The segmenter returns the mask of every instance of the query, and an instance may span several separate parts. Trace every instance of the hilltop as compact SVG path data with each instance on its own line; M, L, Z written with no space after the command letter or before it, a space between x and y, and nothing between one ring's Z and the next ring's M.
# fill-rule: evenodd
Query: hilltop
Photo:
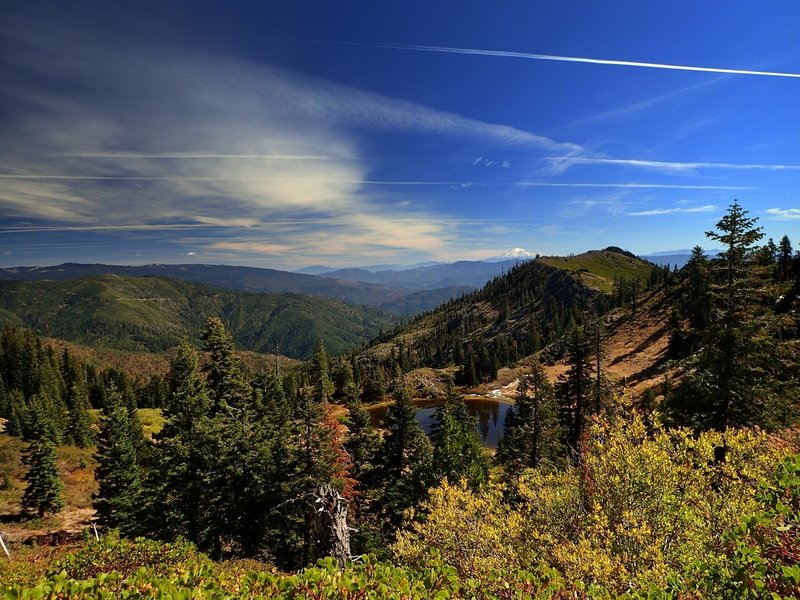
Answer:
M631 293L640 293L661 273L661 269L618 248L612 247L569 257L545 257L521 264L486 284L481 290L468 294L389 332L374 342L363 356L364 360L388 362L397 361L406 371L417 367L458 368L462 384L473 385L496 378L497 370L535 352L556 341L573 325L583 323L589 314L605 312L616 303L624 302Z

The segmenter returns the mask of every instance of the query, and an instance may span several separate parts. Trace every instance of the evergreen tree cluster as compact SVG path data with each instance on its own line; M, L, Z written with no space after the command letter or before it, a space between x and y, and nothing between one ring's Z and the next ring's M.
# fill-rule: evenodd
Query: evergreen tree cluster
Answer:
M485 480L489 463L461 398L453 393L441 415L433 443L415 420L415 409L400 377L391 382L392 399L383 436L372 426L347 360L331 363L321 343L310 363L296 372L265 371L247 382L237 361L233 340L219 319L210 318L203 335L204 349L210 356L204 368L199 365L197 351L187 342L182 343L170 366L167 397L163 406L164 428L147 442L118 390L112 390L104 408L97 451L99 492L95 501L99 524L118 529L127 536L143 535L168 540L186 538L211 555L263 557L285 568L297 568L314 557L310 509L314 490L321 484L331 485L349 502L355 552L385 550L406 510L417 505L440 479L465 480L476 486Z
M681 281L674 291L675 305L670 323L671 331L670 349L675 357L684 361L687 374L680 386L669 394L665 408L675 424L688 424L700 429L758 425L769 428L784 426L796 421L800 412L800 319L800 254L794 254L790 239L785 235L777 247L771 239L762 247L763 230L738 202L734 200L713 231L706 232L706 236L723 247L718 257L707 257L700 246L694 248L690 260L680 273Z
M149 379L135 380L117 368L102 370L77 358L67 349L58 351L27 329L7 327L0 334L0 418L5 422L5 432L26 440L48 439L55 444L72 444L84 448L94 445L95 432L91 426L88 409L102 409L109 403L109 389L116 388L129 408L157 408L163 404L166 390L163 378L158 374L153 374Z

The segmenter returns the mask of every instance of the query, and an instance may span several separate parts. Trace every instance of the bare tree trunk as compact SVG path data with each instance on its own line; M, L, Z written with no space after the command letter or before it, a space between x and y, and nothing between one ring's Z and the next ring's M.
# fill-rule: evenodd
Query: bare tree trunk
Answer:
M313 505L313 515L311 521L311 552L313 560L328 556L335 557L341 569L350 557L350 550L349 529L347 523L348 500L343 497L329 484L319 484L315 490Z

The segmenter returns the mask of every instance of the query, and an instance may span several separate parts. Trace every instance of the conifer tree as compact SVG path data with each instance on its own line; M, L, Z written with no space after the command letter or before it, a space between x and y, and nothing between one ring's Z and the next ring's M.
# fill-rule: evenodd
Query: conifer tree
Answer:
M95 476L98 482L98 492L94 498L93 504L99 524L114 528L118 527L124 533L129 533L137 528L137 503L140 491L140 482L137 458L137 447L140 442L135 436L130 423L129 414L116 387L112 384L109 394L107 406L103 410L96 454L97 464Z
M462 396L458 395L451 383L448 389L448 396L444 404L437 408L434 414L434 425L432 436L434 445L433 454L433 477L439 480L445 478L454 483L464 480L472 488L477 490L487 479L488 469L488 460L486 452L477 435L475 418L470 415Z
M313 398L316 402L320 403L332 400L335 389L330 377L330 369L328 356L323 342L320 340L317 345L310 367L310 379L314 389Z
M690 327L701 330L706 328L710 322L712 309L711 300L711 282L708 261L701 246L695 246L685 268L688 275L685 304Z
M27 484L22 500L22 508L27 513L41 518L48 513L57 513L63 508L64 502L62 494L63 486L57 469L55 447L52 441L45 439L32 441L23 461L28 467L28 471L24 479Z
M86 388L79 382L73 382L70 386L69 394L71 407L69 411L66 438L69 442L81 448L89 448L94 442L94 434L91 427L88 410L89 406L88 394Z
M380 437L376 429L372 426L370 415L359 399L355 397L348 405L347 438L344 446L352 461L352 475L360 484L357 488L361 496L364 491L366 482L370 481L376 455L380 445Z
M196 353L187 341L183 340L170 364L167 396L163 410L164 424L157 436L153 454L148 462L149 469L143 487L139 524L143 532L160 537L183 536L197 544L200 530L199 516L201 492L206 465L203 444L203 424L209 405L204 386L198 375L198 361Z
M523 467L538 467L543 460L555 465L563 452L558 410L553 387L549 382L540 362L535 361L530 373L520 377L516 402L507 412L503 436L499 444L497 457L510 473L518 472Z
M413 405L410 394L401 380L394 380L393 387L394 404L389 408L385 422L387 430L378 458L378 476L380 488L380 503L383 513L386 532L389 533L400 524L404 510L417 504L426 497L428 488L433 482L432 446L428 438L415 418L417 410Z
M699 333L701 349L694 358L694 367L679 390L670 397L667 407L672 419L683 424L688 422L698 428L712 428L723 430L731 425L742 426L760 422L769 401L767 388L763 385L767 380L765 366L770 361L760 339L764 328L758 325L753 312L751 263L756 243L763 237L762 228L756 226L757 219L749 217L747 211L735 200L717 224L717 230L705 233L708 237L723 244L723 250L711 266L713 281L711 288L712 313L709 325Z
M759 409L756 405L757 400L754 396L756 349L753 344L754 331L751 316L748 312L749 299L748 284L749 280L748 265L756 244L763 236L762 227L755 227L758 219L749 217L736 199L717 225L718 231L705 232L708 237L722 243L724 247L718 267L717 305L720 315L716 325L709 329L704 352L700 359L700 376L706 378L706 391L709 401L713 403L713 426L721 430L732 424L744 425L752 422Z
M6 425L6 432L10 435L24 438L28 437L29 411L22 391L18 389L13 389L8 395L8 415Z
M793 251L789 237L785 234L779 242L777 259L778 269L778 273L780 277L780 281L788 281L790 274L792 265Z
M249 397L249 389L243 380L239 360L236 354L233 340L221 320L217 317L210 317L207 321L205 330L201 337L204 341L204 350L209 353L209 361L204 370L206 374L206 383L210 400L215 411L224 409L228 407L237 408L244 404Z
M559 377L558 388L558 397L561 405L560 409L566 440L568 453L575 459L579 450L579 442L594 404L590 402L592 385L591 375L592 369L591 360L591 347L586 338L582 329L574 328L567 337L567 360L569 367L566 373Z

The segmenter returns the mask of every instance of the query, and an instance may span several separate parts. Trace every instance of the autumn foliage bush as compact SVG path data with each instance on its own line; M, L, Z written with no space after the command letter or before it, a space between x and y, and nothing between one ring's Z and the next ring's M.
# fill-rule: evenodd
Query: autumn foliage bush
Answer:
M393 548L398 561L420 567L430 560L432 549L464 577L486 579L500 565L546 574L553 568L567 583L618 593L655 588L664 589L691 564L706 557L721 555L727 547L723 536L757 508L756 490L777 460L762 433L750 430L731 430L694 435L690 430L657 428L650 433L639 416L607 422L597 420L583 440L580 463L560 472L525 471L514 483L502 483L497 476L485 490L474 493L464 486L446 484L434 491L423 508L427 518L411 520Z

